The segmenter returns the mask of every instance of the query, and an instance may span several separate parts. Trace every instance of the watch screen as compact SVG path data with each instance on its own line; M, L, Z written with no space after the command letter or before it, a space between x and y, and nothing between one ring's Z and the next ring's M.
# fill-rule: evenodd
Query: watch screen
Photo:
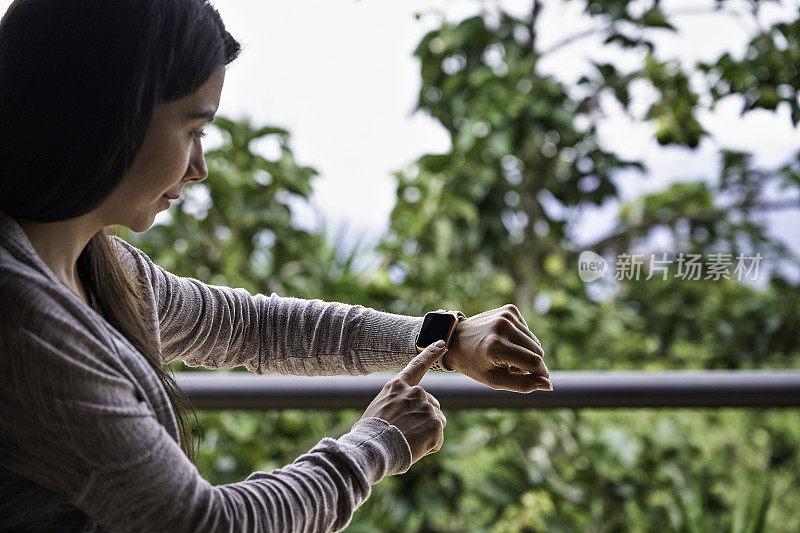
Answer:
M451 315L437 314L426 315L417 343L422 349L439 340L443 340L447 341L447 337L453 324L457 319Z

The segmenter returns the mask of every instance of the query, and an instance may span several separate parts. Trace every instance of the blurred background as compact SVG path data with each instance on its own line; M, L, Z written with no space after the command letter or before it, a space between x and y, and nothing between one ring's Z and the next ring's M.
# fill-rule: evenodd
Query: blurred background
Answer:
M241 58L229 68L218 118L207 139L208 180L191 186L149 232L127 236L169 271L257 292L352 303L415 316L443 306L471 314L514 302L544 345L550 370L797 369L800 365L800 138L799 134L800 8L796 2L528 1L524 2L220 1L216 3L231 32L246 44ZM794 409L707 409L447 410L445 447L403 475L384 479L354 516L348 531L514 532L559 531L797 531L800 520L800 414ZM362 412L283 411L204 411L200 417L199 470L216 485L240 480L255 470L271 470L291 462L325 436L341 436ZM605 258L610 268L602 278L586 283L579 277L578 256L587 249ZM680 253L701 255L701 279L681 278ZM641 276L616 275L621 254L642 254ZM737 257L761 257L758 274L736 275ZM722 259L728 275L713 275L708 264L715 253ZM648 278L653 253L669 271Z
M245 44L242 56L228 70L219 115L207 137L208 180L191 186L149 232L125 236L173 273L262 293L346 302L416 316L443 306L472 314L514 302L545 347L549 370L797 369L800 365L800 77L800 5L787 1L423 1L389 2L343 0L285 2L217 0L216 4L232 34ZM444 447L401 476L384 479L354 516L348 531L505 532L562 531L797 531L800 520L800 413L795 409L681 409L471 410L451 412L443 405L448 420ZM362 415L359 411L318 412L285 410L264 412L202 411L198 468L215 485L239 481L255 470L271 470L291 462L323 437L342 435ZM608 263L607 274L587 283L579 276L579 255L589 249ZM687 277L681 257L700 256L701 275ZM758 272L737 270L738 261L759 256ZM626 253L642 273L624 269Z

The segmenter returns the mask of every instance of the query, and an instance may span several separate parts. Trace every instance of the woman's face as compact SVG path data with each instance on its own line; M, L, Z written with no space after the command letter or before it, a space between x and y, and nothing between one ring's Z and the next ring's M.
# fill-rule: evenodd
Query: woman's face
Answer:
M188 181L201 181L206 178L207 172L200 138L204 124L212 120L218 107L226 69L221 65L196 91L182 98L156 106L142 144L131 165L115 189L98 208L104 225L121 224L136 232L143 232L150 228L157 213L170 207L168 197L177 198Z

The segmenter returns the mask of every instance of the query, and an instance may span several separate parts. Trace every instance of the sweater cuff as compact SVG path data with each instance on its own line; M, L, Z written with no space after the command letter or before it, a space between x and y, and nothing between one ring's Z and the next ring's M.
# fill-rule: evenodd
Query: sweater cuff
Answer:
M359 357L362 364L369 372L384 371L400 371L416 356L415 340L422 326L424 317L415 317L384 312L371 309L367 309L362 322L360 331L355 344L355 350Z
M377 417L371 417L361 420L354 424L350 432L340 437L337 441L344 450L348 451L351 457L357 462L371 485L375 484L387 476L404 473L410 468L412 458L410 446L401 431L395 426L384 420Z

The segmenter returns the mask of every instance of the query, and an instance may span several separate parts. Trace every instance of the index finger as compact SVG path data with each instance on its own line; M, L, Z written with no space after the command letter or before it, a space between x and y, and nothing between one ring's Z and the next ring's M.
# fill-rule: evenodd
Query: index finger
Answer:
M427 347L410 361L404 369L399 372L396 378L401 381L412 386L418 385L428 369L440 358L444 351L444 341L438 341L432 344ZM436 346L441 342L441 347Z

